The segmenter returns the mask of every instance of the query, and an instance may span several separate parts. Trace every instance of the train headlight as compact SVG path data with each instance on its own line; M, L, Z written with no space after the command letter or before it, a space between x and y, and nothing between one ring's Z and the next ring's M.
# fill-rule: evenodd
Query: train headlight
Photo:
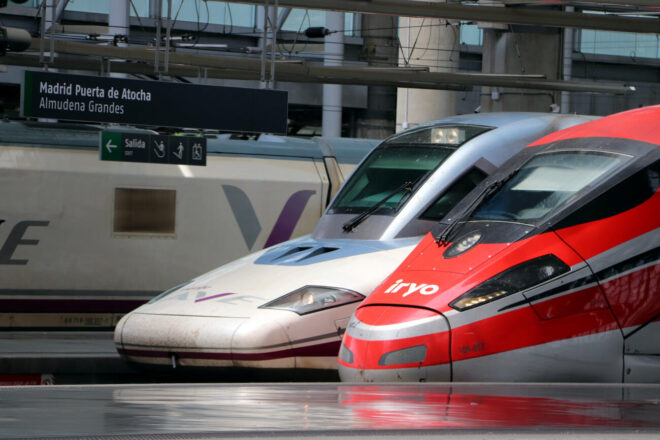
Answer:
M443 254L443 258L452 258L457 256L465 252L475 246L480 240L482 236L481 232L474 231L464 235L455 241Z
M314 312L360 301L364 299L364 296L356 292L346 289L332 287L316 286L304 286L259 307L292 311L300 315L302 315Z
M569 267L554 255L549 254L519 264L491 278L467 292L449 304L453 308L459 311L463 311L527 289L569 271Z

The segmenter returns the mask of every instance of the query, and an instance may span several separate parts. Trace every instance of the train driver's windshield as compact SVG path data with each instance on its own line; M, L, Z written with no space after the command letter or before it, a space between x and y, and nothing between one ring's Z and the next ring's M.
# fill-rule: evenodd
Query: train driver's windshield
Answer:
M611 171L625 161L627 156L618 154L583 151L566 151L562 152L541 154L531 159L491 197L481 204L472 214L471 219L508 220L526 222L541 219L585 187Z
M462 144L474 137L490 129L490 127L472 126L433 126L411 131L391 138L374 151L344 185L330 209L330 213L360 213L386 199L378 209L378 214L393 215L401 206L405 198L409 198L411 191L403 191L393 194L396 190L407 182L420 183L424 176L437 167Z

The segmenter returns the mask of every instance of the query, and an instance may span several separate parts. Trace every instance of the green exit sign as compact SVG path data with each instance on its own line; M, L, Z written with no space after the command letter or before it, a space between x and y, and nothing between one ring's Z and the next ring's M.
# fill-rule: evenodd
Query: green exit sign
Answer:
M122 141L122 133L116 132L107 132L103 131L101 135L101 160L122 161L122 151L121 147Z
M100 137L100 160L112 161L153 163L183 165L206 166L207 148L206 139L201 137L169 136L126 132L102 131Z

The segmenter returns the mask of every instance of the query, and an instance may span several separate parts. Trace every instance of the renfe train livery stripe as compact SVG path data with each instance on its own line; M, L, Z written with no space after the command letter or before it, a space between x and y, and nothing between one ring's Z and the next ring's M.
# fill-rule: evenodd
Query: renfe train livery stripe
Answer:
M121 355L132 357L146 357L170 359L173 354L180 360L187 359L208 360L258 361L279 359L293 357L336 357L339 351L340 341L333 341L325 343L274 351L254 353L210 352L199 352L174 349L166 351L164 350L154 350L123 348L116 348Z
M127 313L145 303L148 299L123 299L119 300L115 299L0 299L0 311L3 313Z

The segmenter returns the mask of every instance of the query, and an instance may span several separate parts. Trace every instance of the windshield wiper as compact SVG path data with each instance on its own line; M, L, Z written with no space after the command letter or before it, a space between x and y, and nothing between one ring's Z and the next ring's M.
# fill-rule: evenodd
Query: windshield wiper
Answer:
M412 181L407 181L393 191L368 209L364 211L349 221L345 223L342 227L345 232L350 232L352 231L367 218L370 216L379 208L390 199L397 194L404 190L407 192L412 191L413 186L414 186Z
M413 193L418 185L436 169L430 169L411 181L406 181L385 197L369 208L343 225L342 227L345 232L350 232L353 230L367 218L373 214L376 210L391 198L402 191L405 191L400 200L396 206L395 211L397 211L406 200L404 200L406 195Z
M502 187L518 170L515 171L498 180L495 181L488 185L457 217L453 222L449 223L442 232L435 236L436 242L439 245L447 245L460 229L459 224L466 224L467 220L481 203Z
M343 225L342 227L345 232L350 232L352 231L367 218L373 214L376 210L391 198L402 191L405 191L395 209L397 211L404 201L405 195L412 193L420 182L436 169L431 169L411 181L407 181L398 187L391 193L366 210Z
M373 214L374 212L395 195L403 191L407 193L412 192L415 186L427 173L426 173L413 181L407 181L405 182L378 202L349 221L345 223L342 227L345 232L350 232L352 231L367 218Z

